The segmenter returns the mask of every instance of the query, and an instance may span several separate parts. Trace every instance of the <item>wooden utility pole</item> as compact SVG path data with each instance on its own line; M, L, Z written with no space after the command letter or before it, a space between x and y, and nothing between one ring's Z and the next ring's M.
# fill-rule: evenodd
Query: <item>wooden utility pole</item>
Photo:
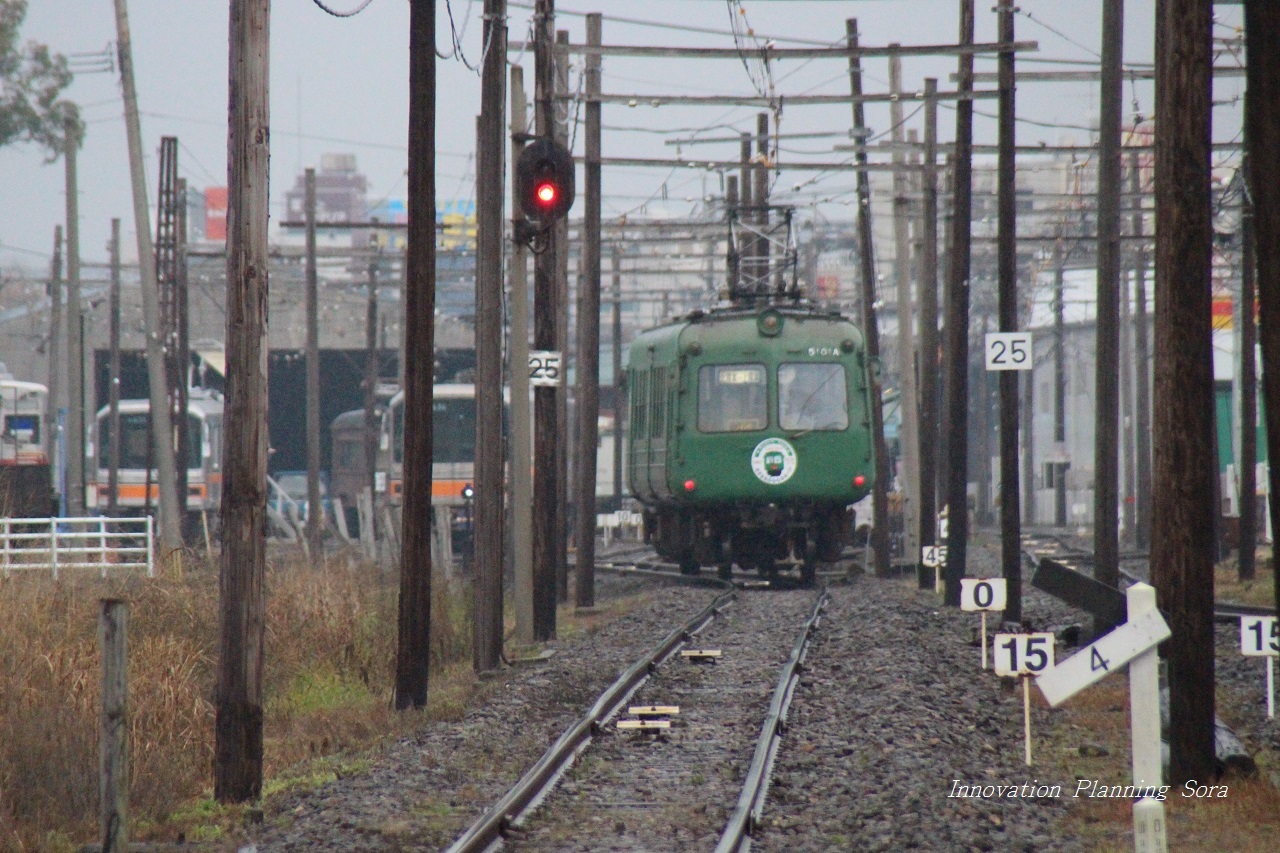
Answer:
M968 446L967 426L968 420L969 323L972 173L973 101L965 99L956 104L956 121L951 256L947 286L946 355L947 370L943 419L949 426L947 473L948 529L945 603L951 606L960 606L960 580L965 576L968 526L967 488ZM960 19L960 43L968 46L974 42L974 0L961 0ZM957 90L968 93L973 87L973 56L966 53L959 56Z
M109 340L109 379L108 398L109 402L108 427L109 437L107 451L110 462L108 470L108 483L107 514L112 517L118 516L118 482L120 446L120 350L121 320L120 219L114 217L111 221L111 237L108 245L110 269L109 309L110 317Z
M505 325L503 313L503 266L504 236L503 213L505 164L506 0L485 0L484 11L481 109L478 121L476 188L477 210L477 262L475 289L476 323L476 450L473 533L474 575L473 667L476 672L495 671L501 663L503 635L503 558L504 530L502 337Z
M1248 177L1254 212L1254 236L1259 314L1258 332L1262 350L1262 369L1269 466L1269 507L1273 531L1280 531L1280 193L1280 61L1280 4L1252 1L1245 3L1247 67L1247 96L1245 100L1245 131ZM1280 571L1274 571L1275 601L1280 603Z
M893 175L893 205L894 221L897 346L898 351L900 432L903 530L903 556L915 564L920 553L918 544L920 475L919 457L911 449L919 446L918 403L913 322L914 308L911 290L911 253L909 207L910 178L906 167L907 159L903 153L894 152L893 163L901 167ZM902 101L898 99L890 103L891 140L895 143L904 143ZM892 54L889 63L890 92L896 95L902 92L901 56Z
M267 447L267 330L268 280L269 48L270 0L233 0L230 9L227 274L227 357L222 546L220 642L215 731L215 798L220 802L243 802L261 797L263 766L263 665L265 634L264 574ZM162 516L166 487L161 479Z
M756 210L755 217L757 232L755 238L755 267L758 278L759 294L762 299L767 298L770 291L769 270L771 252L769 229L771 217L769 207L769 184L768 180L769 140L768 136L769 120L769 113L757 113L756 156L752 171L755 186L753 196Z
M558 604L567 604L569 600L569 579L568 546L573 490L571 486L568 448L573 444L574 429L568 414L569 383L567 379L570 357L569 313L570 295L568 268L568 216L557 219L552 228L555 246L554 281L555 326L554 349L561 354L562 378L554 389L556 400L556 431L559 438L555 446L556 483L554 561ZM553 103L552 133L557 142L568 148L568 103L566 99L569 92L568 53L568 31L555 31L555 48L553 54L555 99Z
M532 523L531 502L532 480L529 354L529 316L527 251L523 242L516 240L513 244L513 255L510 269L511 289L510 375L511 413L511 448L512 534L516 635L517 642L528 645L534 642L534 595L532 553ZM525 146L524 135L527 131L527 115L522 67L511 67L511 162L516 163ZM517 222L523 221L523 213L513 209L512 229L514 234ZM516 176L513 168L511 197L516 198Z
M882 577L889 575L890 565L888 534L888 462L885 444L882 399L882 384L877 370L873 369L869 378L870 392L872 444L875 469L875 481L873 485L873 522L871 541L876 575ZM868 172L859 168L856 179L856 191L858 202L858 239L860 262L862 320L867 358L870 365L878 365L879 343L876 303L876 280L871 213L871 195ZM849 60L854 132L860 134L865 126L860 58L855 54ZM846 45L852 49L858 46L857 20L846 18ZM868 159L865 147L860 146L854 158L858 165L865 165Z
M938 431L938 372L941 368L938 350L938 200L937 173L937 79L925 78L924 145L922 179L921 249L919 277L920 321L919 367L920 383L919 471L919 542L922 547L935 545L937 536L937 477L936 472ZM918 576L932 586L934 573L923 567L919 554L907 554L910 560L921 564Z
M1255 579L1257 536L1256 523L1257 387L1255 348L1257 337L1255 309L1256 293L1254 231L1254 212L1248 178L1248 154L1246 150L1242 187L1240 240L1241 244L1240 351L1240 412L1239 528L1238 577L1242 582Z
M84 358L82 333L83 311L81 303L79 243L77 152L81 144L80 124L76 116L66 116L64 123L64 143L66 231L67 313L68 410L65 446L67 451L66 479L67 485L66 505L69 517L85 516L85 449Z
M173 427L165 379L165 363L160 334L160 314L156 266L151 234L140 125L132 60L130 34L125 0L115 0L118 57L125 108L125 115L144 318L153 456L159 483L159 536L163 554L171 553L182 548L180 512L176 499L176 467L173 442ZM259 5L264 29L267 15L265 0L233 0L232 18L243 15L257 16ZM265 280L265 256L261 273ZM267 133L265 122L261 132ZM264 176L262 190L266 190Z
M593 607L595 600L594 580L598 420L599 404L599 338L601 271L601 170L599 159L601 152L601 104L589 100L585 109L584 211L578 308L577 411L578 415L577 494L577 559L575 581L575 604L581 608ZM588 95L598 94L601 88L599 55L587 55L585 87ZM592 12L586 19L588 45L600 45L602 36L602 15Z
M424 707L427 701L430 645L431 561L431 494L432 472L435 276L435 90L435 0L410 0L409 61L408 207L406 264L404 392L405 398L404 475L395 706L399 710Z
M1097 311L1095 360L1094 560L1094 579L1119 589L1118 542L1118 451L1119 295L1121 271L1120 230L1121 147L1123 0L1102 0L1102 50L1101 63L1097 219ZM1095 617L1093 630L1098 637L1115 627L1105 618Z
M316 252L316 177L314 168L306 168L304 172L305 257L306 370L306 429L308 516L306 521L305 536L308 551L313 564L319 564L323 555L323 536L324 515L320 492L320 459L321 455L319 338L318 317L318 282Z
M1135 546L1141 549L1149 545L1151 525L1151 430L1149 338L1147 317L1146 280L1147 255L1144 241L1138 239L1135 244L1132 262L1134 277L1134 309L1133 313L1135 381L1135 526ZM1133 199L1132 236L1141 238L1144 230L1143 220L1140 159L1135 151L1130 158L1130 191Z
M48 347L48 374L45 422L46 443L49 458L54 467L53 481L55 488L60 488L57 472L59 463L57 433L62 376L62 339L65 333L62 311L62 263L63 229L61 225L56 225L54 231L54 242L51 265L51 276L48 290L51 302Z
M1017 272L1016 249L1015 104L1014 53L1009 49L998 56L999 87L997 216L998 220L998 319L1000 332L1018 331ZM1008 595L1004 618L1016 624L1022 621L1022 578L1020 493L1018 449L1019 427L1018 389L1020 376L1018 371L1000 371L999 376L1000 473L1001 481L1000 505L1001 559ZM1012 43L1014 36L1014 8L1011 0L1006 0L998 8L999 41Z
M1155 133L1156 274L1153 427L1153 515L1151 569L1161 609L1168 614L1173 637L1168 641L1170 784L1212 777L1215 771L1214 721L1213 526L1216 460L1213 454L1214 408L1211 327L1211 289L1212 231L1210 137L1213 0L1158 0L1156 10L1156 114L1160 116Z
M613 477L614 511L622 510L623 480L623 436L626 423L626 397L623 387L625 373L622 363L621 272L621 255L619 247L615 244L611 253L612 291L613 298L612 313L612 341L613 381L612 401L614 412L613 451Z
M534 640L539 641L554 639L556 632L557 565L557 496L560 490L556 446L560 439L557 423L556 388L539 385L535 390L535 412L533 514ZM538 0L534 17L535 44L535 132L538 137L550 137L553 132L553 102L554 80L552 33L554 26L554 0ZM556 343L556 241L549 238L543 251L535 255L534 310L534 343L537 350L554 350Z
M126 601L103 598L100 602L99 635L103 672L102 695L100 760L101 850L123 851L128 849L129 732L127 642L129 605Z

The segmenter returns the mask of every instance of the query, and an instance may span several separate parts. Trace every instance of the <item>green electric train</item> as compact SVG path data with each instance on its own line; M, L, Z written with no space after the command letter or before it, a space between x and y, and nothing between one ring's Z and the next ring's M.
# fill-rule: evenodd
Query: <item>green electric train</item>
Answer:
M852 532L851 505L871 492L875 470L870 423L870 367L860 331L846 316L802 303L775 304L699 310L641 334L631 344L626 376L629 399L628 478L632 494L643 504L646 537L662 558L679 564L685 574L697 573L702 565L716 566L721 577L730 578L734 564L774 580L781 565L798 567L803 583L813 584L818 563L836 560Z

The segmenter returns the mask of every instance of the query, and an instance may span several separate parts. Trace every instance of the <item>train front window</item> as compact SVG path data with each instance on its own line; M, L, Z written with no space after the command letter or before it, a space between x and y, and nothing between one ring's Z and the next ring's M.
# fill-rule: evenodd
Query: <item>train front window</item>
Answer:
M474 398L454 398L450 399L436 399L433 403L433 462L438 463L474 462L475 452L476 407Z
M698 429L703 432L732 432L761 430L768 426L766 370L762 364L734 364L730 365L706 365L699 368Z
M148 467L155 468L156 464L150 453L151 430L149 413L135 413L120 413L121 436L120 443L120 469L144 469ZM196 469L202 466L201 423L198 417L188 415L189 451L187 469ZM110 418L105 416L100 420L99 453L99 467L105 469L111 466L111 449Z
M836 363L784 363L778 367L778 388L779 426L785 430L805 430L838 431L847 429L849 422L846 373L844 365Z

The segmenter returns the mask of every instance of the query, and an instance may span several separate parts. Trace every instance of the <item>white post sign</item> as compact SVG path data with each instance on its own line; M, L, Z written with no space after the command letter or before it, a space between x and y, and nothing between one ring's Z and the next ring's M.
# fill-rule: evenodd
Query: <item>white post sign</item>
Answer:
M1032 766L1031 739L1030 676L1045 672L1053 667L1055 637L1051 632L1023 634L995 634L994 651L995 674L1002 676L1022 676L1024 707L1024 758L1027 766Z
M558 351L550 351L534 350L529 353L528 366L531 386L558 386L561 382L561 374L562 354Z
M1269 719L1275 718L1275 662L1280 653L1280 623L1275 616L1242 616L1240 624L1241 651L1244 656L1265 656L1267 660L1266 683L1267 705L1267 715Z
M1006 581L1002 578L979 579L965 578L961 580L961 607L962 611L981 612L982 669L987 670L987 613L992 611L1001 612L1006 609L1007 595Z
M1128 621L1037 678L1037 683L1050 705L1055 706L1125 664L1129 664L1133 782L1136 788L1155 792L1161 787L1163 771L1160 719L1157 645L1171 635L1171 630L1157 609L1154 587L1139 582L1126 590ZM1135 848L1142 853L1165 853L1167 846L1163 802L1148 795L1134 803Z
M1033 366L1032 334L1028 332L995 332L985 334L986 371L1031 370Z

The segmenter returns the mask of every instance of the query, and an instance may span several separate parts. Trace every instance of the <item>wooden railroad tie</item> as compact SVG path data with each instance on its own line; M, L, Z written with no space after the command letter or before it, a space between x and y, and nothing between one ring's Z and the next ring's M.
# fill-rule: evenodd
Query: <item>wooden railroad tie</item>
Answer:
M680 651L681 656L691 663L716 663L722 655L721 650L704 649L692 650L694 649Z
M666 719L633 719L629 720L619 720L616 727L621 730L633 730L643 732L656 732L671 729L671 722Z
M680 713L679 706L669 705L649 705L647 706L632 706L628 708L628 713L634 716L645 718L659 718L675 716Z

